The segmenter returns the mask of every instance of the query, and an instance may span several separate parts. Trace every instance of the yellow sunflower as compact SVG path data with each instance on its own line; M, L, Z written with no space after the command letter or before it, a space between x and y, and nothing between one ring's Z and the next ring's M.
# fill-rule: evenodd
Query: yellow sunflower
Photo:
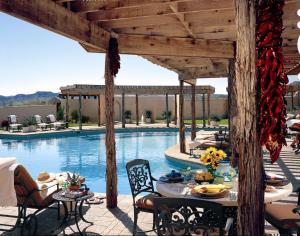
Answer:
M213 147L210 147L206 149L206 154L212 155L216 155L215 154L217 151L217 149Z
M214 169L217 169L219 165L220 164L216 161L214 161L211 163L211 167Z
M218 150L215 155L217 161L218 159L218 161L221 160L222 160L226 158L227 156L227 154L222 150Z

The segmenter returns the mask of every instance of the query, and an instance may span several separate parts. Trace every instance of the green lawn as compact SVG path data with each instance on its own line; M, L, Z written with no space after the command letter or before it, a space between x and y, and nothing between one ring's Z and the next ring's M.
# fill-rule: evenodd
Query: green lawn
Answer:
M96 123L83 123L82 126L98 126L98 124ZM70 128L73 127L79 127L79 123L70 123L68 124Z
M228 119L220 119L222 120L218 123L221 125L228 125ZM184 123L190 125L191 125L192 121L190 120L184 120ZM203 124L203 120L196 120L196 124ZM208 120L205 120L206 124L208 124Z

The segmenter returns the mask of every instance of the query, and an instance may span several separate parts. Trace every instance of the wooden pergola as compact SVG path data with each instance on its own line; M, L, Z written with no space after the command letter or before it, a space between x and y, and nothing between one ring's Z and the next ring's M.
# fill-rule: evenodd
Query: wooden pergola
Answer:
M119 53L124 54L140 55L148 60L178 73L180 88L180 113L183 113L183 83L188 82L195 86L196 79L207 77L229 77L230 121L230 129L234 147L239 150L238 235L263 235L264 225L264 194L262 150L260 140L260 131L257 119L259 102L256 89L258 84L256 72L256 42L257 0L101 0L0 0L0 11L11 15L65 36L79 42L88 52L101 53L106 53L105 72L105 93L106 119L111 121L106 123L106 157L107 161L106 180L107 207L117 207L117 181L114 127L113 119L108 119L114 115L113 101L114 97L114 78L115 74L111 66L113 62L109 56L112 50L108 50L110 38L117 38ZM297 40L299 35L297 10L300 5L300 0L285 0L283 23L283 52L285 59L284 70L289 71L299 64L300 58L297 49ZM181 136L184 132L184 124L182 119L180 124ZM184 141L180 147L183 151Z
M168 108L169 100L169 96L172 95L176 98L174 99L175 105L175 123L177 126L177 97L180 91L184 94L190 94L192 95L201 94L203 98L207 97L207 118L210 122L210 95L215 93L215 89L211 86L184 86L181 91L179 86L115 86L114 94L122 96L121 108L122 122L122 127L125 128L125 95L134 95L136 99L135 98L136 125L139 126L139 96L146 95L165 95L166 99L165 111L167 115L169 112L169 106ZM60 88L60 97L66 99L66 120L69 121L69 99L73 97L78 97L79 103L78 112L79 110L79 129L82 130L82 98L86 98L93 97L98 99L98 125L101 126L101 101L100 97L105 94L105 85L95 85L77 84L73 84L75 85L65 86ZM192 96L191 102L192 118L192 123L196 124L195 118L196 116L195 100L195 96ZM203 103L202 105L203 109L202 113L203 121L203 125L205 125L205 99L201 99ZM194 139L196 136L196 125L192 126L191 133L191 139ZM166 115L166 124L169 128L170 121L169 117L170 116ZM179 114L179 120L184 119Z

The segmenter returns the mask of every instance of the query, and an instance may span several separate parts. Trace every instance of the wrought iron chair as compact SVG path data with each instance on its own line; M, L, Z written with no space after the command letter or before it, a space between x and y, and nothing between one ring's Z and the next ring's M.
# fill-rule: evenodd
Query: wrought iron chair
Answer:
M36 215L41 211L45 209L58 209L58 214L57 218L59 219L59 207L52 206L56 201L51 197L55 192L59 190L58 184L56 184L47 188L43 188L43 190L40 190L35 182L27 171L22 165L18 165L14 172L14 185L16 193L17 198L18 216L8 215L1 215L2 217L17 218L15 225L4 225L7 226L12 226L14 227L8 230L2 229L0 230L9 231L14 231L17 227L21 227L21 235L36 235L38 224ZM56 187L55 191L45 196L40 193L52 187ZM27 212L28 208L36 210L33 213L29 214Z
M137 224L138 216L139 212L147 212L153 214L153 231L155 228L154 209L153 198L161 195L154 191L153 181L156 181L156 179L152 177L150 169L149 161L141 159L136 159L131 161L126 164L126 168L133 199L134 215L133 235L135 235L137 231ZM140 197L141 195L147 193L147 195Z
M225 221L223 205L215 202L195 199L179 198L165 198L161 197L159 198L154 198L156 228L158 236L159 235L224 235L224 232L228 232L233 222L233 218L229 218Z
M277 228L281 236L282 235L291 235L295 232L297 232L297 235L300 236L300 193L298 189L298 200L297 204L289 204L275 203L267 204L265 208L265 219L272 225Z

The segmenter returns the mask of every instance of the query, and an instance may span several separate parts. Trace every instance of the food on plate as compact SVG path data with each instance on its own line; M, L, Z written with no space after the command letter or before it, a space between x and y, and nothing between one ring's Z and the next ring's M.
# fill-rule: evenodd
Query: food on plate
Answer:
M180 172L175 172L177 171L173 170L168 174L167 173L166 177L171 178L178 178L182 177Z
M224 185L222 184L214 184L210 185L200 185L193 188L193 191L197 193L217 193L222 192L222 191L227 189L228 188Z
M265 191L266 192L276 192L276 188L272 186L268 185L267 184Z
M214 179L214 178L210 172L196 172L194 175L195 180L200 181L210 181Z

